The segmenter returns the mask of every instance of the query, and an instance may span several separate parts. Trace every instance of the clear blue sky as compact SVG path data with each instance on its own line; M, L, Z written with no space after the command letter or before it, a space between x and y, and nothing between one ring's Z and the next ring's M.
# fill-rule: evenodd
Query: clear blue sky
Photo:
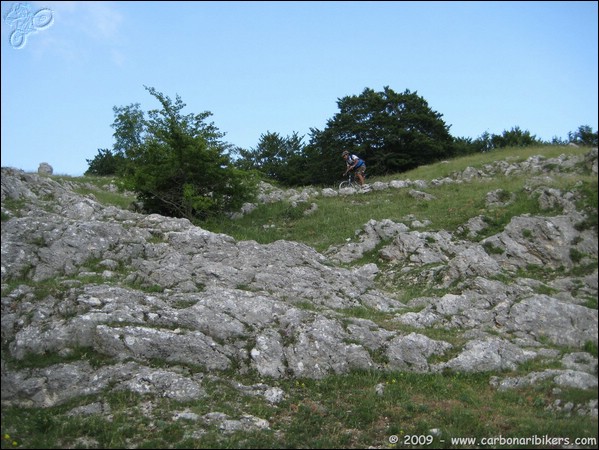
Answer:
M554 1L526 2L141 2L2 2L1 50L1 137L2 165L35 172L42 161L52 164L55 174L82 175L100 148L113 148L113 107L139 103L143 112L160 106L143 86L153 87L174 100L178 94L186 105L183 114L211 111L211 119L230 144L248 149L255 148L262 134L274 131L285 137L296 131L308 143L310 128L322 129L338 111L337 102L342 97L360 94L366 87L381 92L386 85L396 92L411 91L424 98L432 110L441 113L453 136L475 138L486 132L496 135L517 126L544 140L563 138L583 124L598 128L598 2ZM15 4L20 4L20 21L8 20ZM18 30L24 39L10 38Z

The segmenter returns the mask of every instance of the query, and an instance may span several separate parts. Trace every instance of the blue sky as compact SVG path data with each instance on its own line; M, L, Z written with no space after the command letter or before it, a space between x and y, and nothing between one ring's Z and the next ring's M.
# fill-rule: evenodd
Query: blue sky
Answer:
M160 106L143 86L153 87L174 100L178 94L186 105L183 114L211 111L211 121L225 136L224 140L240 148L255 148L262 134L275 131L284 137L296 132L308 143L310 128L322 129L338 111L337 102L342 97L360 94L366 87L381 92L386 85L396 92L411 91L424 98L432 110L441 113L453 136L475 138L486 132L496 135L517 126L544 140L563 138L583 124L598 129L598 2L341 2L2 2L1 48L1 137L2 165L35 172L42 161L52 165L55 174L82 175L100 148L113 148L113 107L139 103L143 112ZM17 3L23 20L16 22L7 17ZM26 40L10 39L17 29Z

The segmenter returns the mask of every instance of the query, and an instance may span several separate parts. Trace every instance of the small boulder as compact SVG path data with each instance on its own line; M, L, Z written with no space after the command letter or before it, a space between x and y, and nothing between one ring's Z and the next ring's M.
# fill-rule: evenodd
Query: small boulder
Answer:
M41 175L52 175L53 173L53 167L49 164L45 162L41 162L38 168L38 174Z

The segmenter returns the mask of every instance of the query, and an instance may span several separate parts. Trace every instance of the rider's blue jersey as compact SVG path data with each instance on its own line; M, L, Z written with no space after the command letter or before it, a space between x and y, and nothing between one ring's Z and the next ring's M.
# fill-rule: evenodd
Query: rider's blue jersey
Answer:
M354 168L358 168L364 165L364 161L357 156L355 155L350 155L348 159L348 165L351 166L354 162L355 160L359 160L358 161Z

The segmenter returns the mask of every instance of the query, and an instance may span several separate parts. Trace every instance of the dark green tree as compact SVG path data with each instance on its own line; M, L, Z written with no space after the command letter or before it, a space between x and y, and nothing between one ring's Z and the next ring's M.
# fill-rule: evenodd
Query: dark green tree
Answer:
M138 103L127 106L119 107L113 107L113 111L115 115L115 119L111 127L115 130L113 134L115 141L112 150L106 149L99 149L98 154L91 160L87 160L89 168L85 173L87 175L125 175L128 160L134 159L136 153L142 146L145 135L145 119Z
M194 219L237 209L254 195L253 183L244 172L234 167L228 153L231 146L220 139L224 136L212 123L205 122L212 113L206 112L198 114L181 114L185 105L178 95L174 101L151 87L146 87L147 91L159 101L161 108L149 111L147 120L139 109L139 105L114 109L116 117L114 123L116 144L114 153L124 155L126 161L123 175L127 188L136 192L146 211L170 216Z
M287 185L306 184L305 174L300 169L302 159L303 147L302 138L295 131L291 136L283 137L277 133L267 132L266 134L262 134L256 148L248 150L238 149L239 157L235 163L237 167L246 170L255 170L270 179L275 180Z
M506 130L500 135L492 134L485 132L475 140L459 138L454 140L454 144L456 148L456 155L461 155L482 152L486 152L505 147L525 147L535 145L545 145L543 141L538 139L528 131L523 131L517 126L508 131Z
M119 154L114 154L110 149L98 149L98 154L91 160L86 160L88 164L88 168L84 175L111 176L118 174L120 170L124 165L124 157Z
M491 135L491 144L492 148L517 147L526 147L536 145L543 145L542 141L537 139L536 136L530 134L530 132L526 130L521 130L517 125L509 131L505 130L501 135Z
M576 132L569 132L568 135L569 142L582 146L597 147L598 143L598 138L599 134L596 130L594 133L591 126L585 125L581 125Z
M478 152L485 152L490 151L494 148L493 145L492 139L494 135L492 135L486 131L484 133L473 141L473 145Z
M559 146L563 146L568 145L568 141L556 136L553 136L550 143L549 142L550 145Z
M329 120L324 130L312 129L308 152L310 156L309 164L318 164L325 165L318 170L308 169L321 182L329 182L343 169L340 154L345 148L365 159L369 174L381 174L406 171L421 165L452 156L455 150L452 136L449 133L449 128L442 119L442 115L432 110L423 98L408 90L399 94L386 86L381 93L367 88L358 96L348 96L338 100L339 113Z
M119 107L113 107L115 119L111 126L115 130L113 134L115 141L113 145L113 153L124 156L128 160L134 159L136 155L140 150L143 145L147 134L146 129L147 123L139 103L135 103L127 106Z

